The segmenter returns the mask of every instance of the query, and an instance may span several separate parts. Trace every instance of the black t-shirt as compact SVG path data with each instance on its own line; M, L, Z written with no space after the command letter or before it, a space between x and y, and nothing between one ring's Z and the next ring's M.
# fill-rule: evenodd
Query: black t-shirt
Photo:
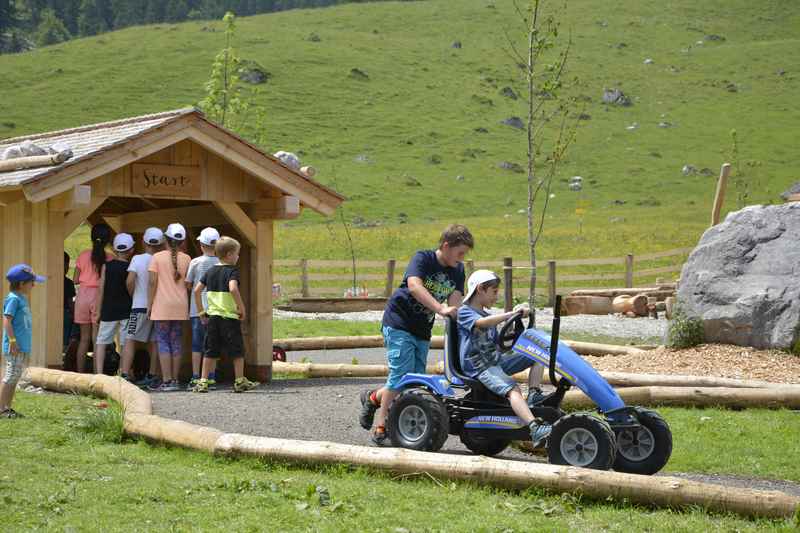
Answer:
M132 297L128 292L126 284L127 272L129 262L115 259L105 263L105 281L104 285L102 306L100 316L101 321L115 321L128 319L130 315L132 304Z
M421 277L424 286L433 297L440 303L445 303L453 292L457 290L464 294L465 275L463 264L459 263L457 267L444 267L437 261L435 250L417 251L409 263L400 286L392 295L387 303L383 317L382 325L406 331L421 339L426 340L430 339L435 313L427 308L413 297L408 289L408 277Z
M65 276L64 279L64 309L71 309L76 293L74 282L69 278Z
M225 318L238 319L237 305L229 289L231 280L240 281L240 276L238 267L234 265L222 264L218 264L213 266L201 276L199 282L205 286L208 306L206 311L209 316L220 316Z

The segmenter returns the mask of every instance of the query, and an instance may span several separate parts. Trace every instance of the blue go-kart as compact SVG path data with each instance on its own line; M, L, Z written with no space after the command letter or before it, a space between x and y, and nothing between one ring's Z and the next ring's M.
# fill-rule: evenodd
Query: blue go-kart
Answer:
M549 463L606 470L613 467L617 471L647 475L657 473L668 461L672 450L671 430L665 420L655 411L627 405L596 370L565 344L558 342L560 319L560 296L556 302L551 335L523 325L521 312L505 323L498 336L498 345L503 352L511 349L548 368L550 380L556 391L540 398L531 408L535 416L553 425L546 447ZM446 322L444 358L445 375L407 374L400 383L402 391L389 410L388 435L394 446L418 450L438 451L450 434L459 436L463 444L473 453L490 456L500 453L514 440L531 440L528 428L513 412L507 399L495 395L479 382L464 375L460 368L459 343L456 321L448 318ZM565 392L575 385L597 404L597 412L575 412L567 414L560 408Z

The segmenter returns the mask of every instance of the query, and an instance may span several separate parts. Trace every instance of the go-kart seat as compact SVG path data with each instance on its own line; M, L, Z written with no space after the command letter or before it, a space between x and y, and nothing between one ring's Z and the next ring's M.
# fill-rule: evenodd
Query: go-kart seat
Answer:
M459 387L468 387L474 390L482 385L479 381L468 377L463 373L460 360L459 338L457 321L450 317L445 317L444 347L444 367L445 375L452 385Z

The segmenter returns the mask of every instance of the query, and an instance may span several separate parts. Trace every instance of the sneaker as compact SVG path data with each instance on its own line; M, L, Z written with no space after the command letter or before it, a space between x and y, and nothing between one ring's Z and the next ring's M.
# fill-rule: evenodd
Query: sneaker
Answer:
M10 408L8 408L0 412L0 418L15 419L19 419L24 418L24 416Z
M371 440L374 445L381 447L386 443L387 437L387 433L384 426L377 426L375 430L371 434Z
M198 393L207 393L209 390L209 379L199 379L191 390Z
M533 388L529 390L527 401L529 408L533 408L537 404L546 398L547 396L542 390L538 388Z
M540 421L533 421L529 427L531 435L532 444L535 449L541 446L550 434L552 430L552 426L548 424L545 424Z
M370 430L373 424L375 412L379 406L373 403L371 396L374 391L372 390L365 390L360 393L361 409L359 416L359 422L362 428L366 430Z
M211 390L217 390L217 383L215 379L210 377L207 379L208 385L208 389Z
M192 392L190 391L194 391L194 389L201 380L199 377L194 377L188 382L186 390Z
M177 380L171 380L166 382L161 383L157 390L160 392L175 392L180 390Z
M260 383L251 381L245 377L241 377L236 379L234 383L234 392L239 393L254 389L260 385Z

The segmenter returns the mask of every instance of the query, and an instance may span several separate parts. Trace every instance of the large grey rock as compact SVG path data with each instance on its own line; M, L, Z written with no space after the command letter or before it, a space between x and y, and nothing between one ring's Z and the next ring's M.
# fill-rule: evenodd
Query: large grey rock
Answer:
M679 305L691 316L699 317L703 322L706 341L764 348L790 349L798 339L798 327L800 323L800 203L769 206L752 206L729 214L721 224L707 230L683 267L678 294Z

